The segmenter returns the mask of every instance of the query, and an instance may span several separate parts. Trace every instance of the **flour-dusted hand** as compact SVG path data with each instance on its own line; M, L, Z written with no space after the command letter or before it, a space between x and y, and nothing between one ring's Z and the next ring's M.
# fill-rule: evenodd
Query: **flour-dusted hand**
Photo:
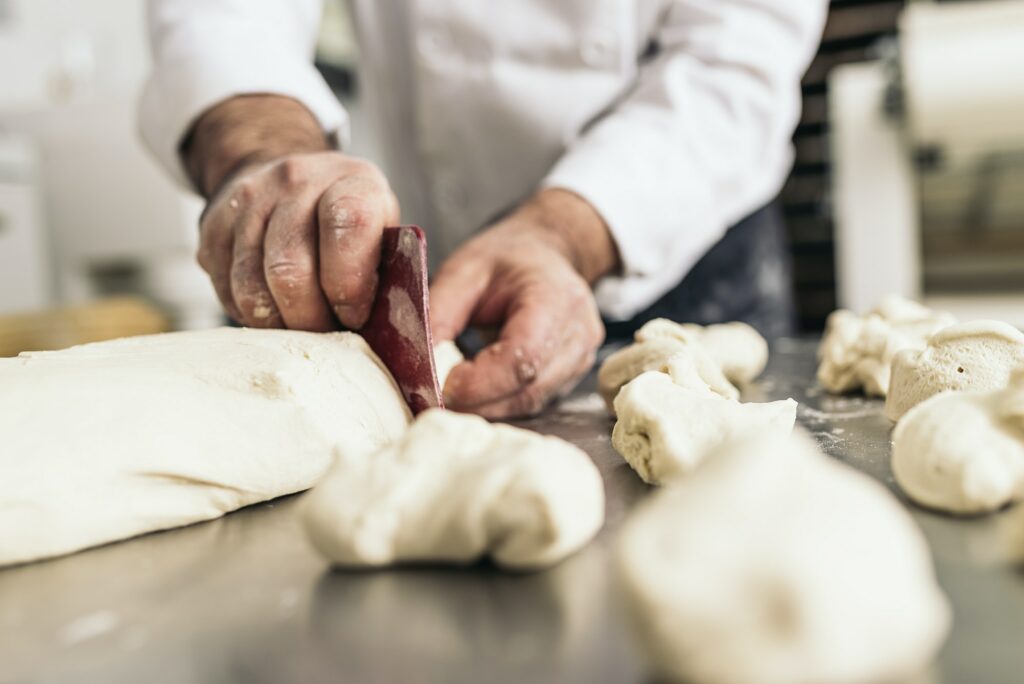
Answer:
M239 97L215 107L198 121L185 154L194 182L211 198L201 220L201 233L198 262L210 276L220 300L230 315L245 325L264 328L275 327L323 331L344 327L357 330L367 321L376 291L382 229L399 221L399 204L382 172L369 162L331 150L315 120L300 104L283 97ZM267 144L266 130L284 130L290 133Z
M580 197L561 190L545 190L518 210L456 251L440 269L431 288L432 329L435 339L452 339L470 325L500 327L498 339L470 360L457 365L449 375L444 389L446 406L495 418L534 414L555 397L570 390L594 363L596 351L604 338L604 329L589 284L615 268L617 259L614 243L598 214Z

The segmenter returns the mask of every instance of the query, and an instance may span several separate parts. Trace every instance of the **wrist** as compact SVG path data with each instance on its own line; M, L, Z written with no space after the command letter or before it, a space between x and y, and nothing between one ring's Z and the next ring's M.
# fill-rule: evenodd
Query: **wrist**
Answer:
M540 191L517 210L516 217L525 221L535 229L567 258L573 267L587 282L592 284L604 276L618 270L620 263L617 247L607 225L596 209L580 196L567 190L555 188L548 188Z
M198 191L208 199L231 178L246 168L266 163L287 155L325 151L332 148L312 113L302 104L291 98L273 95L244 95L234 97L217 104L200 116L183 142L181 152L187 172Z

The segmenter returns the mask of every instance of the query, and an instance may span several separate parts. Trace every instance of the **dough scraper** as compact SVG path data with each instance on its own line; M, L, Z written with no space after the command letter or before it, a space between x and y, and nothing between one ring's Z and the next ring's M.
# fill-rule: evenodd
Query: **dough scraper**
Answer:
M414 416L430 408L443 407L443 398L436 373L430 325L425 232L418 226L406 225L385 228L382 237L377 293L368 321L359 332L393 376Z

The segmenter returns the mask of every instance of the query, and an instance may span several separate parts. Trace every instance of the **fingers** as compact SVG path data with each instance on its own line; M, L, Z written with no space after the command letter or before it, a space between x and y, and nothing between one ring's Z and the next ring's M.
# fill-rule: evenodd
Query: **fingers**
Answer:
M264 240L267 216L256 206L247 206L240 212L233 227L233 245L230 278L231 293L236 307L241 315L241 322L248 326L262 328L281 327L283 323L279 310L270 291L264 272Z
M453 409L473 412L491 418L502 418L538 413L558 392L568 390L593 364L595 351L603 338L603 330L589 294L582 298L569 298L570 306L552 306L551 297L559 294L546 294L525 299L511 311L498 342L486 348L471 361L464 363L452 370L445 387L445 402Z
M279 203L273 211L267 224L264 246L263 270L266 283L286 328L324 332L337 328L335 321L319 283L318 254L318 230L316 212L316 198L301 197Z
M430 287L430 311L432 336L435 341L453 340L465 330L489 281L489 271L486 263L474 258L463 258L459 252L441 266Z
M319 279L322 290L337 319L348 329L358 329L364 325L370 313L378 282L377 270L380 257L380 239L384 227L399 222L397 203L384 180L376 174L357 174L345 178L332 185L321 197L318 207L319 233Z
M233 249L233 234L231 230L232 219L215 208L204 214L200 229L200 241L197 257L198 263L209 276L218 298L228 315L235 321L241 321L241 315L234 303L230 285L230 272Z

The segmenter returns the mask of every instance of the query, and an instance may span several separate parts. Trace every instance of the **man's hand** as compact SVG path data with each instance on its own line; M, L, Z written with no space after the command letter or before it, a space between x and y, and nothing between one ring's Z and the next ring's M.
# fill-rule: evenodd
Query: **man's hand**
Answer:
M252 327L281 327L319 331L336 330L339 324L357 330L367 321L376 291L382 228L399 222L398 203L381 171L368 162L328 150L328 144L313 117L299 103L277 96L236 97L207 112L198 122L184 151L193 180L210 199L200 223L199 263L208 274L226 311L239 322Z
M513 214L466 243L440 269L431 288L431 310L433 334L436 340L452 339L469 325L500 327L499 339L470 360L453 369L444 388L446 404L452 408L497 418L538 413L552 398L568 392L593 364L596 351L604 338L604 330L589 284L617 267L618 257L609 231L596 211L580 197L566 191L551 189L542 191Z

